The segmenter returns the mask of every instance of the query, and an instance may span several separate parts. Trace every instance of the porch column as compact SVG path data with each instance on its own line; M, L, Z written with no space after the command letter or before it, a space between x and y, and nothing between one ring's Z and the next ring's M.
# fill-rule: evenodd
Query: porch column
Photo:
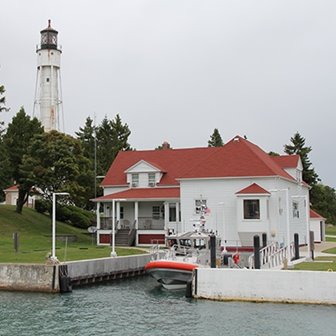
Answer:
M180 203L178 202L176 202L176 235L179 231L180 217L179 215L180 211Z
M96 215L97 230L99 230L101 228L100 217L100 202L97 202Z
M121 226L120 219L120 201L117 201L116 208L116 219L118 224L118 228L119 230Z
M138 230L138 209L139 209L138 205L138 201L135 201L134 206L134 215L136 224L135 229Z
M169 217L169 202L164 202L164 229L166 230L168 229Z

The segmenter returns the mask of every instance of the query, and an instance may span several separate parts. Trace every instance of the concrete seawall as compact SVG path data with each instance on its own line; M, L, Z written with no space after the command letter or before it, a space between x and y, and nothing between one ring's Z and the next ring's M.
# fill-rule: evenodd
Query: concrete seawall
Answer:
M202 298L227 301L234 301L273 302L296 303L329 304L336 304L336 272L302 271L268 270L228 269L214 269L198 268L193 281L193 296L197 298Z
M66 263L69 276L73 285L78 285L88 283L92 283L136 275L143 273L145 264L150 261L151 255L148 254L144 255L139 255L110 258L103 258L91 260L85 260L69 262Z
M143 273L145 264L152 258L149 253L144 255L139 255L111 258L106 258L68 262L57 265L25 264L0 264L0 290L17 291L26 291L56 293L66 291L71 291L71 286L76 286L138 275Z
M34 264L0 264L0 290L24 291L41 292L45 292L52 293L59 292L59 282L58 267L54 266Z

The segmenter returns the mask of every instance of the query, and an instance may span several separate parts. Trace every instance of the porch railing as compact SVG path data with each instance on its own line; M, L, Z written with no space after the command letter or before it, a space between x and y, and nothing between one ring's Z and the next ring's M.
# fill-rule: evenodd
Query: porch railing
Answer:
M150 217L139 217L138 220L138 229L141 230L164 230L164 219L157 219Z

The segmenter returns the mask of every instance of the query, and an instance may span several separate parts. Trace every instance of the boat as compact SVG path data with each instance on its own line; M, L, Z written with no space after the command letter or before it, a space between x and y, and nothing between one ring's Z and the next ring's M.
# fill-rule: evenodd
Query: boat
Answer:
M166 243L168 248L162 252L159 248L152 252L153 259L145 265L145 272L158 281L165 289L181 289L186 288L188 282L192 281L193 272L196 268L203 267L210 267L210 242L211 236L217 236L211 231L205 231L204 226L193 231L184 233L177 235L171 234L166 237ZM220 254L220 239L216 238L216 247Z

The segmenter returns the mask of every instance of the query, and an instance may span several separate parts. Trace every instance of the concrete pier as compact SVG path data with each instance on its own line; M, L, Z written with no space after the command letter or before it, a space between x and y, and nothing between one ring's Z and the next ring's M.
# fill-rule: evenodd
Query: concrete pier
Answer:
M41 292L56 293L60 291L59 284L59 279L58 266L33 264L0 264L0 290L24 291Z
M328 304L336 305L336 272L302 271L269 270L229 269L198 268L193 279L193 297L226 301L276 302L291 303Z

